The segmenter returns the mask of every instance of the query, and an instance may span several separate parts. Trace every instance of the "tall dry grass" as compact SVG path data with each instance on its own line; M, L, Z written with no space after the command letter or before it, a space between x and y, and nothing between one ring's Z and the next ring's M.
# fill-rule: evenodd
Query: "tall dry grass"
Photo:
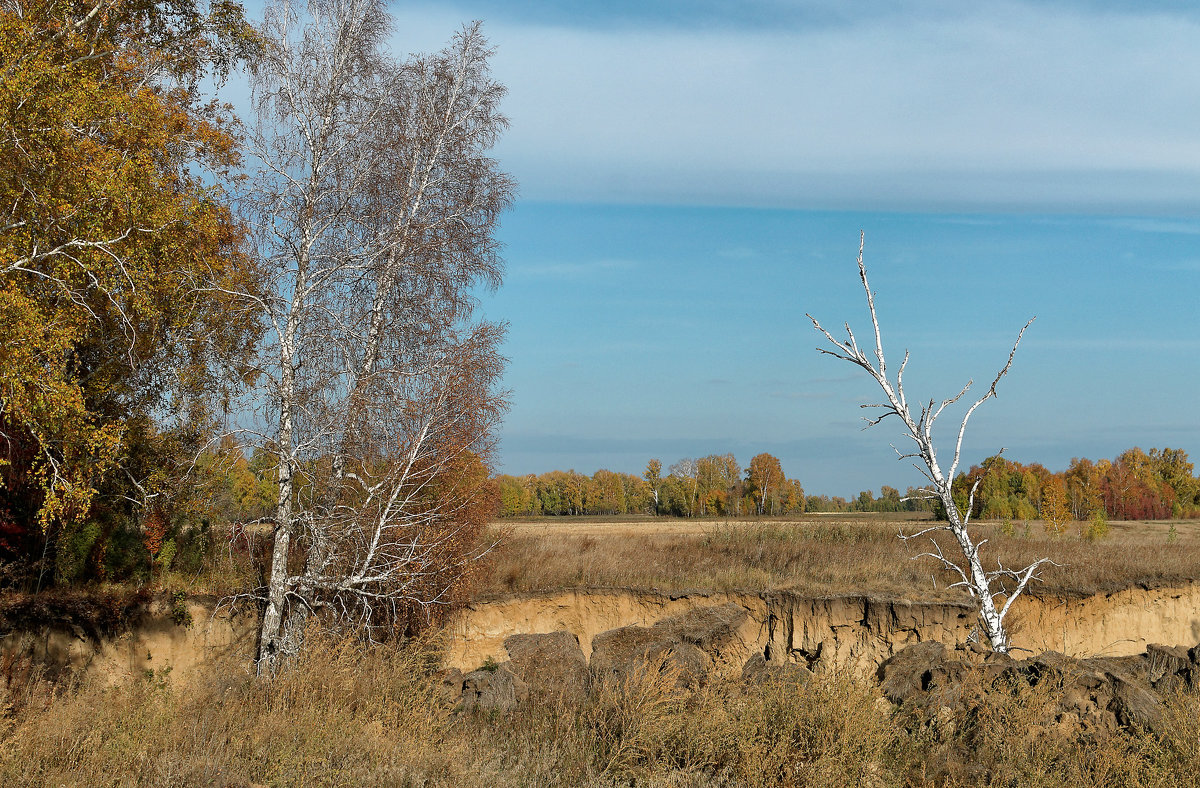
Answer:
M935 600L966 600L965 593L947 588L955 580L930 558L912 559L931 545L920 540L905 543L896 536L902 527L911 530L913 523L860 520L843 521L712 523L700 534L655 533L650 522L643 533L629 527L610 535L591 530L577 537L564 528L548 534L510 532L490 558L489 570L480 580L477 591L488 596L583 587L624 587L675 592L693 590L790 590L812 594L876 594ZM1001 560L1005 566L1022 566L1048 555L1059 565L1046 568L1037 592L1069 596L1109 592L1133 586L1166 586L1196 580L1200 572L1200 538L1189 528L1187 537L1169 542L1164 532L1150 525L1120 524L1107 539L1089 541L1076 535L1052 537L1036 522L1026 531L1020 524L1011 535L995 524L981 524L976 532L988 541L983 553L988 561ZM939 539L948 557L958 548L942 535Z
M453 778L456 740L446 738L446 713L438 704L431 675L436 659L432 650L418 647L384 652L348 642L318 643L278 679L270 683L253 679L244 666L228 666L204 684L176 687L167 676L153 674L116 686L85 685L38 697L22 697L15 712L11 700L0 755L0 785L111 785L180 786L213 785L421 785L431 776Z
M203 685L181 688L154 674L117 687L81 686L53 693L34 678L15 705L12 692L0 700L0 784L106 786L453 786L474 787L681 786L1100 786L1156 788L1200 785L1200 693L1181 694L1168 701L1168 725L1159 736L1136 732L1087 739L1054 724L1052 688L972 688L973 703L925 722L883 701L873 683L834 673L810 679L779 677L757 684L718 680L696 691L682 691L669 663L649 664L623 681L598 685L585 701L525 705L510 713L457 713L440 697L433 650L425 643L398 650L325 642L271 683L231 670Z

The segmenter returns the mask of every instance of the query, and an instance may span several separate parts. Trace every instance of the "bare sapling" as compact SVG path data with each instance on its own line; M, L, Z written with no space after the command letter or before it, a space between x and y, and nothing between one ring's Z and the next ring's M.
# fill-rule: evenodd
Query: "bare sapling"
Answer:
M819 352L847 361L865 370L881 388L886 401L860 406L876 412L874 417L864 417L868 427L878 424L889 416L894 416L904 423L906 437L916 446L909 452L896 452L901 459L914 458L914 465L929 483L919 491L920 497L939 501L945 510L946 522L899 535L905 540L927 537L934 547L913 558L932 557L959 579L950 586L965 588L980 607L979 623L993 650L1006 654L1012 646L1004 622L1014 602L1031 581L1039 579L1039 569L1053 561L1043 557L1020 569L1006 568L998 559L994 570L986 570L979 551L987 539L975 540L969 528L976 493L981 479L971 487L965 509L961 510L952 493L952 483L960 463L962 444L968 421L981 404L997 395L997 385L1010 369L1019 343L1032 318L1020 330L1005 364L992 381L986 392L970 405L959 424L950 468L944 472L939 464L933 436L935 422L947 408L959 402L973 384L971 380L954 396L935 405L935 400L922 401L915 418L904 389L903 375L909 359L907 350L893 381L888 372L874 300L863 261L864 237L860 235L860 246L857 263L872 322L875 346L872 359L858 344L849 324L845 324L847 339L839 342L810 314L805 314L835 349L818 348ZM961 559L948 557L934 537L938 532L949 532L960 548Z

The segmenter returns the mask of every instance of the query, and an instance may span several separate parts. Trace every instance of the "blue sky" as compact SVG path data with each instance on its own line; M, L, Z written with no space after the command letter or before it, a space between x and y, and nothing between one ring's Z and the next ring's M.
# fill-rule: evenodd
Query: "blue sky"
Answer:
M493 72L510 90L505 106L512 125L495 154L521 183L521 197L501 228L508 270L505 286L482 302L487 317L508 322L512 409L502 432L498 469L511 473L602 468L640 473L646 461L733 451L744 465L758 451L771 451L810 492L846 495L921 480L888 446L901 441L894 425L860 431L858 403L876 399L866 375L815 351L819 338L803 314L810 311L832 329L848 319L862 336L870 326L853 264L861 228L888 351L897 366L906 347L914 354L906 379L911 399L951 396L968 378L989 382L1027 318L1037 315L997 400L978 411L964 446L968 463L1006 447L1009 457L1062 469L1073 456L1109 457L1132 445L1181 447L1200 458L1197 292L1200 288L1200 16L1193 3L1042 2L1010 3L812 1L586 2L451 0L396 4L396 53L437 49L465 21L479 18L496 49Z
M1194 359L1200 346L1195 300L1200 278L1200 220L1071 215L825 212L712 206L525 203L506 222L510 264L507 284L486 304L489 315L510 321L508 346L513 406L504 430L500 458L506 471L521 473L553 468L640 470L650 455L670 463L680 457L731 451L745 464L758 451L770 451L811 491L847 495L885 483L903 486L919 480L914 470L896 460L888 444L904 445L889 422L862 432L858 404L877 401L866 374L814 351L820 341L803 314L810 311L832 330L848 319L865 338L870 326L854 264L859 228L867 230L866 256L893 368L912 350L906 385L912 399L949 396L971 377L985 385L1003 362L1021 324L1036 315L999 397L977 412L965 444L969 462L1006 447L1010 457L1062 469L1073 456L1110 457L1131 445L1183 447L1196 457L1200 434L1191 406L1200 380Z

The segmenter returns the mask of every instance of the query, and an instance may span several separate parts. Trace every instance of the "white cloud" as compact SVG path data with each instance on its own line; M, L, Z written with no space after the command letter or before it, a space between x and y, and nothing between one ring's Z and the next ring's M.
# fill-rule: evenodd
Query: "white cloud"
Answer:
M1151 234L1186 235L1200 235L1200 222L1171 219L1143 218L1112 219L1113 224L1123 228Z
M935 207L980 203L1003 207L1186 206L1200 197L1200 48L1200 22L1183 16L1097 12L1081 8L1006 4L948 15L885 16L807 30L645 28L585 29L485 21L485 30L497 48L495 75L511 89L505 106L513 124L497 153L521 180L523 196L540 199ZM463 18L445 10L398 10L400 49L432 49L444 41Z

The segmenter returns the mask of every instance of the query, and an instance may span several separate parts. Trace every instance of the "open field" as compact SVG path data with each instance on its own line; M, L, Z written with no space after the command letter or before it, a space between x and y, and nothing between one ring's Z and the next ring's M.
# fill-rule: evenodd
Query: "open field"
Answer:
M811 594L876 594L926 600L963 600L967 594L947 587L954 581L930 558L912 558L930 547L928 540L902 541L896 534L921 528L922 522L903 515L814 514L797 519L730 520L718 519L584 518L501 521L492 527L501 544L492 552L476 592L485 596L586 587L632 588L665 591L791 590ZM1164 587L1200 579L1200 521L1196 520L1112 522L1105 538L1090 542L1080 537L1077 524L1063 536L1048 535L1040 522L1015 522L1010 536L995 522L974 526L988 541L982 551L989 566L998 558L1007 566L1023 566L1046 555L1059 565L1047 568L1033 593L1075 596L1114 591L1130 587ZM953 556L958 547L939 534L947 556Z

